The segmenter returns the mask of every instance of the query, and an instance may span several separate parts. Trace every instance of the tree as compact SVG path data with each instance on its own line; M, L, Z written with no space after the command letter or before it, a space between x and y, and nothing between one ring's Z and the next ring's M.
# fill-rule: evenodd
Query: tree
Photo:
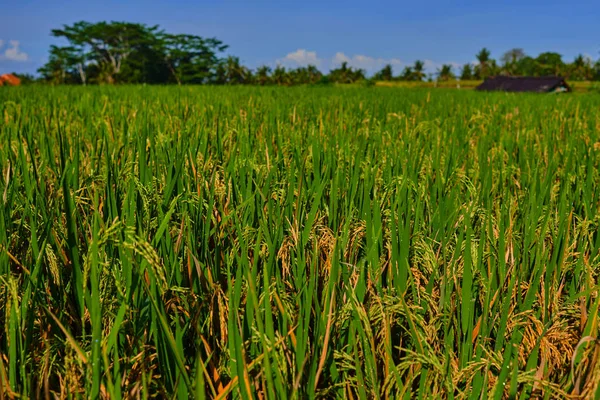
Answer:
M290 77L285 68L284 66L278 65L274 70L272 76L272 80L274 84L282 86L284 85L288 85L292 82L290 82Z
M360 81L365 79L365 71L361 69L356 69L356 70L351 67L349 67L347 62L342 62L341 67L331 70L329 74L329 81L336 83L352 83Z
M517 62L514 68L514 74L522 76L536 76L537 72L537 64L534 58L529 56L525 56Z
M365 81L366 79L366 74L364 69L356 69L355 71L354 69L352 76L353 82Z
M496 64L496 60L492 59L490 51L484 47L475 56L477 59L478 63L475 67L475 77L478 79L484 79L491 75L498 73L498 68Z
M410 81L414 80L414 73L411 67L407 66L403 69L403 70L400 77L401 80Z
M90 60L91 54L87 41L89 28L93 25L83 21L79 21L71 26L64 25L62 30L56 29L51 31L53 37L63 37L68 40L70 46L61 48L61 51L64 52L68 59L70 64L76 68L82 83L85 85L87 81L86 66Z
M390 64L386 64L380 71L376 73L373 77L374 80L383 81L391 81L393 78L393 72L392 67Z
M421 81L422 81L425 76L424 67L424 62L420 60L416 60L414 64L413 71L413 76L414 80Z
M441 68L439 69L438 70L438 80L441 81L448 81L454 79L455 79L455 75L454 75L452 66L448 64L443 64Z
M64 25L62 29L51 30L54 37L62 37L69 41L74 53L78 54L80 70L84 69L87 63L92 62L99 64L98 70L104 74L103 78L109 83L115 83L126 62L137 51L140 55L142 49L147 53L158 45L157 26L149 27L143 24L123 22L108 22L90 23L81 21L70 25Z
M592 72L592 79L595 80L600 80L600 60L599 60L594 64Z
M38 71L42 76L43 79L51 83L55 84L74 83L75 67L77 60L73 57L73 53L71 47L59 47L52 44L50 51L49 60L45 65L38 69Z
M474 79L473 78L473 69L471 64L469 63L468 63L464 65L463 66L461 70L460 79L465 81Z
M484 48L476 54L477 61L478 59L478 64L475 69L475 74L478 79L484 79L491 74L491 65L492 61L490 57L491 53L487 48Z
M330 71L329 76L331 82L340 83L352 83L352 68L347 65L349 64L345 61L341 63L339 68L334 69Z
M317 67L313 65L309 65L305 68L307 69L308 77L308 83L311 84L315 84L321 81L323 77L323 75L321 71L319 71Z
M519 62L526 57L524 50L520 48L514 48L504 53L501 59L503 63L502 68L502 73L509 75L519 75L519 69L518 71Z
M546 52L541 54L535 59L537 66L536 68L537 72L536 76L558 76L562 74L565 69L565 65L560 54L553 52Z
M169 34L161 34L160 37L165 62L172 76L179 85L183 83L192 83L199 84L211 82L216 74L216 67L220 60L217 54L226 50L228 46L215 38L205 39L199 36L181 34L177 35Z
M143 24L123 22L110 22L112 23L101 22L92 26L89 33L89 42L98 56L98 62L103 63L109 66L108 71L107 81L111 83L115 82L125 63L134 52L145 46L151 46L156 44L156 38L155 34L158 28L157 26L149 27Z
M216 81L217 70L222 62L218 55L228 47L215 38L204 38L193 35L176 35L163 32L156 26L125 22L106 22L92 23L80 21L70 25L65 25L60 29L51 30L53 36L66 39L69 45L61 48L55 46L51 47L51 61L39 71L46 76L61 76L61 71L77 72L80 81L84 84L88 82L162 83L175 82L179 84L186 83L207 83Z
M573 62L569 67L569 78L575 80L592 80L594 76L593 69L592 60L580 54L576 56Z
M217 83L230 85L250 83L252 79L252 73L248 68L242 65L238 57L228 56L227 59L220 63L217 69Z
M265 65L264 66L258 67L255 73L255 80L257 84L262 86L271 84L271 68Z
M314 84L318 82L322 79L322 73L313 65L309 65L305 67L301 67L288 71L288 78L289 84Z
M307 83L308 79L308 75L307 71L305 67L299 67L295 69L290 69L288 72L290 84L293 85L297 85Z
M525 51L521 48L514 48L510 50L509 50L502 55L501 60L504 64L515 64L517 63L526 56Z
M13 72L12 75L13 75L20 79L20 84L22 85L26 85L31 84L36 82L36 78L34 75L26 73L21 73Z

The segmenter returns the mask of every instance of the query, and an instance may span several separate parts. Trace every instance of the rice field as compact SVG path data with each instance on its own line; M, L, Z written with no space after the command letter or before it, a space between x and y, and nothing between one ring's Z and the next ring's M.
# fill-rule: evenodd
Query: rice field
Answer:
M598 398L600 377L598 326L600 254L600 97L594 94L518 95L437 89L362 88L138 87L23 87L0 91L0 398L194 398L205 399L404 398Z

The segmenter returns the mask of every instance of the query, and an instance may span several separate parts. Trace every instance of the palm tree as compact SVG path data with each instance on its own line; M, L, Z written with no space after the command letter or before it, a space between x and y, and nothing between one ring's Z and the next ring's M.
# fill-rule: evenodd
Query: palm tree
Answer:
M258 67L255 74L256 83L259 85L267 85L271 83L271 78L270 76L271 72L271 68L265 65Z
M473 69L471 64L469 62L462 67L460 78L462 80L472 80L473 78Z
M348 66L348 62L344 61L339 68L334 69L330 71L329 76L332 82L341 83L352 83L352 68Z
M393 74L392 67L390 64L386 64L378 73L375 74L374 78L375 80L386 81L391 81L393 78Z
M290 77L285 68L284 66L278 65L274 70L271 76L272 82L277 85L288 85L289 83Z
M304 84L308 82L308 73L306 68L304 67L299 67L297 68L289 71L291 85L301 84Z
M352 75L351 73L351 78L352 82L357 82L362 81L366 79L366 73L364 69L360 69L352 70L351 68Z
M352 81L352 76L351 78L352 72L352 68L348 66L348 62L344 61L339 69L339 77L338 82L343 83L351 83Z
M572 74L571 78L577 80L591 80L593 74L592 69L591 61L587 58L580 54L574 59L570 69Z
M306 69L308 74L308 79L310 84L314 84L318 82L322 79L323 75L318 69L316 66L312 65L308 65Z
M475 55L479 63L476 69L477 73L476 73L480 79L484 79L485 77L489 76L490 68L490 63L491 59L490 57L491 53L488 49L484 47L481 51Z
M418 81L422 81L425 76L424 69L424 62L420 60L416 60L414 64L413 71L414 79Z
M238 57L229 56L226 60L224 65L225 69L225 74L226 80L228 84L240 84L247 83L250 76L249 71L246 67L242 66Z
M514 64L523 59L526 55L523 49L521 48L514 48L504 53L501 59L504 64ZM489 58L489 53L488 56Z
M438 80L441 81L448 81L455 78L455 76L452 70L452 66L448 64L443 64L441 68L442 69L438 69Z
M414 79L414 74L412 68L408 66L406 66L403 70L402 74L401 75L401 79L406 81L410 81Z

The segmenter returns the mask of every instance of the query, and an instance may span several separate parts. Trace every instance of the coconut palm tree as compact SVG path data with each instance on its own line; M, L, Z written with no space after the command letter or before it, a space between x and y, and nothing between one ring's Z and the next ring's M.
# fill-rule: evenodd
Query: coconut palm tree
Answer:
M224 66L225 76L227 84L240 84L249 83L252 77L249 69L242 65L238 57L230 56L225 60Z
M406 66L403 70L401 74L401 79L406 81L410 81L414 80L414 75L412 67Z
M460 78L462 80L472 80L473 78L473 69L471 64L469 62L462 67Z
M392 67L390 64L386 64L380 71L375 74L373 78L376 80L385 81L391 81L393 78L393 74Z
M438 80L441 81L448 81L454 79L455 79L455 74L454 76L452 65L447 64L443 64L441 68L439 69L438 70Z
M274 70L271 76L271 79L274 84L279 85L289 85L290 83L290 77L285 68L284 66L278 65Z
M478 59L478 64L476 68L476 74L478 78L483 79L490 75L490 69L491 57L490 59L491 54L489 50L485 47L476 54L477 61Z
M526 56L524 50L520 48L514 48L504 53L501 58L502 62L502 73L508 75L518 75L519 64Z
M322 79L323 75L318 69L315 65L309 65L305 68L307 69L308 77L308 83L313 84L317 83Z
M424 67L424 62L420 60L416 60L414 64L413 71L413 75L415 80L420 81L422 81L425 76Z
M258 85L267 85L271 83L271 68L265 65L258 67L255 74L255 80Z
M591 80L593 77L593 71L592 64L590 59L583 56L584 55L579 54L574 60L571 65L570 72L570 78L576 80Z

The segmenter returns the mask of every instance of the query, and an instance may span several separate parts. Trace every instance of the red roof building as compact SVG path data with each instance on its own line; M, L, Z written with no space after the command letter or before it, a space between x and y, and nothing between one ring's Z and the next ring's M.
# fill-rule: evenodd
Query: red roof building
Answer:
M4 84L4 85L13 86L17 86L21 83L20 79L16 76L12 74L3 74L5 75L0 75L0 86Z

